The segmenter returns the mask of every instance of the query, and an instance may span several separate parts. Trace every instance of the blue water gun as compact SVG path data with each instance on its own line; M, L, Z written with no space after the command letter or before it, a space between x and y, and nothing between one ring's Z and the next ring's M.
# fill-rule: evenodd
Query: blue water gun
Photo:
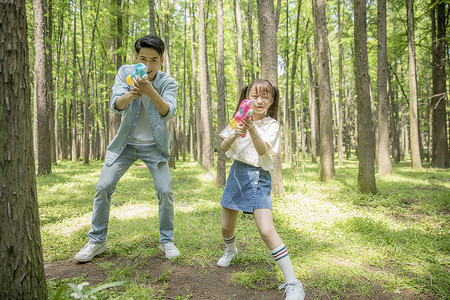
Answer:
M138 63L135 67L135 69L133 73L131 75L127 76L126 81L130 86L134 84L133 78L137 77L135 76L138 75L139 75L141 79L145 79L144 80L148 78L147 71L148 71L148 67L144 64L142 63Z

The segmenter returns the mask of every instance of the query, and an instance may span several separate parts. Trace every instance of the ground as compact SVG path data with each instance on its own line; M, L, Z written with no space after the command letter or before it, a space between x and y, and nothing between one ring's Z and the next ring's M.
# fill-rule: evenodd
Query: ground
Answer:
M191 299L207 300L212 299L237 299L242 300L283 299L283 292L275 288L278 283L275 279L260 285L255 288L247 288L241 285L234 285L230 283L233 273L243 271L250 266L237 263L227 268L220 268L212 264L204 267L200 266L190 266L178 261L170 261L164 258L162 254L148 258L146 262L133 262L127 257L127 261L105 254L88 263L79 263L73 260L48 263L44 265L46 278L55 280L78 277L82 274L86 276L85 280L89 282L91 286L107 282L108 272L98 265L102 263L130 265L134 265L133 275L147 276L147 283L152 286L155 290L162 291L166 289L164 293L157 294L163 299L173 299L177 296L186 296L190 295ZM379 299L383 300L394 299L438 299L432 296L422 295L414 295L406 291L399 291L394 295L382 290L380 286L373 286L372 289L379 292L375 298L361 295L349 294L343 297L335 294L312 290L305 282L306 299ZM162 279L168 273L166 288Z

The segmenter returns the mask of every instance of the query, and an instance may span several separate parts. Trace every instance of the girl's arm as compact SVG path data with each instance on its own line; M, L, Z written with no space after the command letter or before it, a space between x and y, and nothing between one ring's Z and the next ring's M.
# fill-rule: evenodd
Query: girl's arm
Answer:
M223 140L221 144L221 149L223 152L227 152L231 147L235 141L240 135L240 130L238 130L239 124L238 126L234 132L228 137Z
M256 129L255 126L252 126L252 127L248 129L248 131L250 135L254 146L259 156L263 156L269 149L270 146L261 138Z

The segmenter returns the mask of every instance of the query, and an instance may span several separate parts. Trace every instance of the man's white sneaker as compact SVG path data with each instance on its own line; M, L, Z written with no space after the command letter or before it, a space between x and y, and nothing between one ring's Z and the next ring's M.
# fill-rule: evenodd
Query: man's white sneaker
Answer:
M225 250L225 254L218 260L217 265L220 267L229 267L232 260L237 257L238 253L237 251L231 251L226 248Z
M285 296L285 300L304 300L305 296L305 292L304 291L303 286L300 281L297 280L296 282L282 284L279 288L280 290L284 288L285 288L285 293L284 291Z
M161 243L159 246L160 249L165 253L165 257L169 259L171 259L175 258L180 255L180 253L179 251L174 244L175 243L169 242L167 243Z
M96 256L104 252L108 249L107 246L107 242L96 244L94 244L90 242L88 242L75 256L75 260L76 260L80 262L86 262L90 261Z

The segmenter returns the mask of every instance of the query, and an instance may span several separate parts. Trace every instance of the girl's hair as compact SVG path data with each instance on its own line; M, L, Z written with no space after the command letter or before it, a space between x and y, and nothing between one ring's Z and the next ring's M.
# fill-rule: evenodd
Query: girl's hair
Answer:
M278 88L274 86L268 80L260 79L255 80L249 85L241 89L239 93L239 100L235 112L235 114L238 110L240 105L243 100L248 99L248 93L254 85L257 88L258 92L261 92L269 94L272 97L273 101L266 114L276 120L277 120L278 111L279 97L279 92Z

